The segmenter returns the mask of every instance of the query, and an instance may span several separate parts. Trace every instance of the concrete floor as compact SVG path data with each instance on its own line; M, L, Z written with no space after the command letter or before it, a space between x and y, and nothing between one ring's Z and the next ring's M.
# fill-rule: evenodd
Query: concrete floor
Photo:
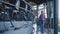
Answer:
M33 29L32 22L30 21L28 21L29 24L26 23L26 21L16 21L18 22L14 21L13 23L15 27L11 28L10 26L12 25L8 22L1 22L0 25L0 30L8 29L8 31L3 32L5 33L0 33L1 34L32 34ZM22 26L23 26L23 27L19 29L15 30L13 29L16 27L21 27ZM27 24L26 26L25 26L22 25ZM4 23L4 24L3 25L3 23ZM4 27L4 25L5 25L5 26Z
M35 24L34 26L35 30L34 34L41 34L41 30L40 27ZM44 34L48 34L47 31L48 33L48 29L47 28L44 28ZM49 29L50 30L49 34L54 34L54 29Z
M5 33L0 33L1 34L41 34L40 27L39 26L37 27L36 23L35 25L34 23L32 27L32 22L28 22L30 23L25 27L24 25L21 29L13 30L15 28L10 28L11 24L8 22L1 22L0 25L0 30L3 29L1 30L8 29L8 31L3 32ZM24 20L23 22L17 21L18 22L14 21L13 23L15 27L20 27L25 24L27 24ZM50 33L49 31L50 34L54 34L54 29L50 29ZM46 27L44 30L44 34L47 34L48 30ZM57 33L60 34L60 32ZM33 28L34 26L34 30ZM37 29L38 27L38 31ZM6 24L3 24L4 23ZM5 25L5 26L4 27L4 25Z

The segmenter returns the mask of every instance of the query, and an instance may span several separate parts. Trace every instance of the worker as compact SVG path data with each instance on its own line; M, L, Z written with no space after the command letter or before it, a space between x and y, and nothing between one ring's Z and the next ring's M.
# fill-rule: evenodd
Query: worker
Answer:
M39 22L41 29L41 34L45 33L44 32L44 25L45 21L44 23L45 19L45 16L43 11L41 11L41 15L39 17Z

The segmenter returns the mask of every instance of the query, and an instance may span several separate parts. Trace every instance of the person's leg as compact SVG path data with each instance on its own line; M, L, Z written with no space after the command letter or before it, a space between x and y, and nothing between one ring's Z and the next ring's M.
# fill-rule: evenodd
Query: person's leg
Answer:
M41 21L41 34L45 33L44 32L44 21Z

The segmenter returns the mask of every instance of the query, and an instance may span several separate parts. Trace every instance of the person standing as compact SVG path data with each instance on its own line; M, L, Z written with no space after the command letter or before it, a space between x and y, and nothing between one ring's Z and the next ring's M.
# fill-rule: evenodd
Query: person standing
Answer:
M45 15L43 11L41 11L41 15L39 17L39 22L41 30L41 34L45 33L44 32L44 25L45 21L44 23L45 19Z

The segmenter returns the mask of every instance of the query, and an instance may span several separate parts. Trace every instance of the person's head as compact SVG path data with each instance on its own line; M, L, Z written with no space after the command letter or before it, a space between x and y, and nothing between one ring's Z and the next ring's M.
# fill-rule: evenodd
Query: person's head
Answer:
M44 14L43 10L42 12L41 10L41 14Z

